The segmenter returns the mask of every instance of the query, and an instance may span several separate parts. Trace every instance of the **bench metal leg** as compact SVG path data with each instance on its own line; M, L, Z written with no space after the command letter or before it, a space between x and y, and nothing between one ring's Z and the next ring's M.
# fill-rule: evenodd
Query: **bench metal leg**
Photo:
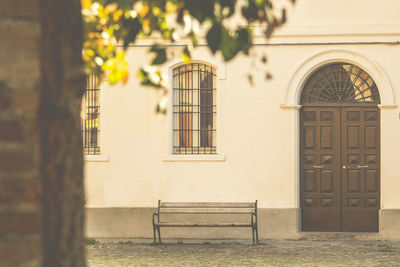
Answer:
M160 231L160 227L157 227L157 229L159 240L160 245L161 243L161 238Z
M259 244L258 235L258 225L257 218L256 214L252 214L251 217L252 233L253 241L253 245Z
M155 218L157 215L157 220L159 223L159 215L158 213L154 213L153 216L152 223L153 221L153 232L154 244L155 246L157 242L156 241L156 231L158 228L158 234L159 232L159 225L158 227L155 223Z
M154 245L156 245L156 228L154 224L153 225L153 233L154 241Z
M255 245L255 238L254 227L252 227L252 235L253 245Z
M258 224L257 221L255 226L256 238L256 244L259 244L258 233Z
M253 245L255 245L255 229L254 218L253 220L254 215L252 213L251 215L251 221L252 235Z

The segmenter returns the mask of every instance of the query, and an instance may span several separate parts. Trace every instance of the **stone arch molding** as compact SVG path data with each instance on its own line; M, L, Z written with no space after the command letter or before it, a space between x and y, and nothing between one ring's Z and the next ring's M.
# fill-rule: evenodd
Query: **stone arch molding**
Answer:
M301 92L306 81L315 70L324 65L336 62L344 62L353 64L359 66L364 70L372 77L378 88L380 96L381 103L379 106L382 108L393 108L397 107L397 104L393 87L390 80L382 68L377 63L367 56L352 51L344 50L331 50L320 53L313 56L301 64L296 70L288 84L285 96L284 103L280 106L283 108L299 108Z
M205 56L204 55L201 57L197 57L193 56L191 61L187 63L200 63L208 65L210 65L216 68L217 72L217 79L223 80L226 79L226 64L219 60L215 60L214 58ZM186 63L181 60L183 59L175 59L170 62L169 63L163 70L164 73L170 73L169 77L170 75L171 77L171 73L174 68Z

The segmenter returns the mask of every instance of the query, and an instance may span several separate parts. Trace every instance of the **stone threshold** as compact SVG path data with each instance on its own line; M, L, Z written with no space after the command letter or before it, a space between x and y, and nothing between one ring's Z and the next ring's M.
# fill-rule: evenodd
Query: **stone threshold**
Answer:
M382 238L380 234L376 232L299 232L298 234L299 240L322 241L378 241L382 240Z

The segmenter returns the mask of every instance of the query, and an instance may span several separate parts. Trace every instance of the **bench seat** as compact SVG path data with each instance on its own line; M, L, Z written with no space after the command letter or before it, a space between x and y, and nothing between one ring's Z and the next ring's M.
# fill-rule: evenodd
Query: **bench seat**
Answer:
M252 226L251 223L185 223L165 222L158 222L160 223L155 223L155 226L164 227L250 227Z
M253 244L258 244L257 204L257 201L253 202L161 202L159 199L157 212L153 214L153 224L154 244L157 244L156 233L157 231L158 235L159 244L161 241L160 228L163 227L248 227L252 228ZM195 217L191 217L192 222L176 221L162 221L161 218L163 214L168 215L168 214L191 215L199 214L203 215L202 217L213 214L247 215L249 215L249 222L207 222L193 221ZM184 220L182 217L180 220Z

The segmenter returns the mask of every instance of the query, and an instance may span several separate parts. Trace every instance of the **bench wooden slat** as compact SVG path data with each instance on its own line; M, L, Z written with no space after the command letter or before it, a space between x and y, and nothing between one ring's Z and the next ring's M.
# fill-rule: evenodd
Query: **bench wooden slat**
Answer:
M188 208L192 207L196 208L207 207L213 207L218 208L216 207L227 208L255 208L255 203L247 202L161 202L160 205L161 208L167 208L171 207L180 208Z
M255 208L222 208L218 207L220 208L160 208L160 214L164 213L177 214L250 214L255 212Z
M253 244L258 244L257 201L253 202L162 202L159 199L157 212L153 214L153 226L154 244L157 244L156 237L158 232L158 240L161 244L160 228L165 227L251 227L252 229ZM249 221L245 222L200 222L197 220L204 217L207 215L199 216L188 216L192 214L240 214L242 215L247 214L252 216L248 216ZM175 221L179 216L168 218L167 214L178 214L185 215L193 222L182 222L183 216L180 221ZM163 219L167 218L167 222L160 222L160 218ZM160 214L166 214L166 216L162 215Z
M166 222L158 222L160 223L155 223L156 226L167 227L251 227L251 223L184 223Z

